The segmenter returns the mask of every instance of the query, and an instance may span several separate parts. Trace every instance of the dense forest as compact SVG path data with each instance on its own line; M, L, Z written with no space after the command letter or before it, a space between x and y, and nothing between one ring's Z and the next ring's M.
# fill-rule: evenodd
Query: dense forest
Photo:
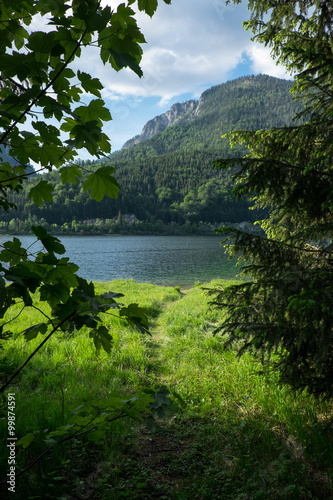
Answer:
M259 217L258 211L251 211L247 200L236 201L232 193L233 185L230 173L224 173L212 167L212 161L220 157L242 156L246 151L241 145L231 151L229 140L220 136L232 131L242 129L255 130L288 125L301 108L298 102L292 99L290 92L292 82L263 75L240 78L211 88L204 92L192 112L179 116L176 122L159 133L158 121L151 138L113 154L102 162L115 168L115 177L121 187L118 199L104 198L100 203L92 199L82 189L84 180L89 172L101 166L101 162L93 164L89 161L78 161L84 173L82 178L75 184L63 184L57 171L45 174L45 178L51 182L54 188L52 204L43 203L39 208L28 196L31 185L40 180L40 176L32 176L22 192L12 194L11 198L18 210L3 214L0 223L1 233L28 232L32 223L38 223L55 233L118 232L184 232L211 231L211 225L218 225L225 222L238 223L245 221L253 222Z

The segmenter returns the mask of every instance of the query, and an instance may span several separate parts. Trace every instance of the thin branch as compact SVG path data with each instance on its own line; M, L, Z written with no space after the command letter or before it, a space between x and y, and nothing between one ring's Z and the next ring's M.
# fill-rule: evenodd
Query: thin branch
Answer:
M36 306L34 305L30 306L39 312L48 319L48 320L51 324L54 330L56 328L51 318L39 308ZM57 298L58 299L60 298L58 297L54 294L53 296Z
M16 320L21 314L25 308L26 306L24 305L17 315L3 324L2 323L1 328L3 328L10 323Z
M302 248L292 244L266 237L264 238L261 236L255 235L251 235L254 239L267 241L277 246L283 246L289 248L293 250L299 250L300 252L313 253L322 253L331 254L330 251L325 250L325 248L321 249L313 246L307 243L306 242L307 247ZM226 243L229 239L233 239L232 233L239 234L243 234L247 235L250 233L231 227L224 227L230 231L231 235L225 235L225 239ZM223 232L220 232L220 236L224 236ZM229 245L227 242L225 245Z
M80 38L72 52L65 62L61 68L54 77L49 83L36 97L21 114L18 119L14 122L2 136L0 139L0 145L12 131L15 127L25 116L25 115L29 113L31 109L47 91L53 84L69 64L76 52L78 50L85 35L88 31L88 28L86 28Z
M14 180L23 179L26 177L33 175L38 172L42 171L46 169L49 170L45 167L41 167L40 169L36 170L32 171L34 172L27 173L9 178L5 179L4 181L0 182L0 185L4 183L7 183ZM22 166L21 164L20 166Z
M84 431L81 430L89 425L99 416L100 412L98 412L96 416L87 424L80 429L77 433L68 436L57 443L57 445L63 444L65 442L75 438L79 437L92 431L97 429L97 426L91 428ZM20 472L16 474L16 478L17 477L23 474L32 468L33 468L36 463L44 456L48 454L54 450L53 447L46 450L42 453L28 466ZM107 420L107 422L111 422L124 417L129 416L125 413L123 413L111 419ZM2 481L1 480L0 485L6 483L7 479L6 479Z
M10 22L18 20L19 21L21 21L25 19L31 19L32 16L31 15L27 15L27 16L14 17L9 19L5 21L5 20L0 21L0 25L1 24L5 25L6 23L10 23Z
M70 319L70 317L74 315L77 311L75 311L72 313L58 324L56 328L55 326L53 329L39 345L29 356L10 378L0 389L0 393L4 392L6 389L23 369L26 365L35 355L41 348L58 329Z

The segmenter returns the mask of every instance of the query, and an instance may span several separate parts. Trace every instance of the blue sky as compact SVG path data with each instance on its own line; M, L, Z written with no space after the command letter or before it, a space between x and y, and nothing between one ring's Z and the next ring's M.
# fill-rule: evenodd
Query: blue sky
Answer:
M140 79L134 74L126 70L116 74L103 68L96 67L97 73L105 87L104 97L113 117L113 121L104 129L111 139L113 151L120 149L126 140L141 132L142 128L148 120L168 110L172 104L194 98L199 98L202 92L210 87L241 76L263 73L283 78L288 78L283 67L277 66L270 56L269 49L251 41L251 34L243 28L242 21L248 19L247 2L237 5L225 5L225 0L172 0L172 5L166 5L160 0L158 10L152 18L140 13L136 17L147 42L143 47L144 53L142 63L144 76ZM114 6L119 2L110 2Z
M159 0L158 10L152 18L143 13L137 13L138 23L147 41L143 48L142 68L144 75L141 79L131 71L127 69L117 72L101 64L97 50L89 47L75 66L80 69L100 78L104 86L103 97L114 119L106 125L104 130L110 137L113 151L119 150L127 140L140 133L146 122L154 117L167 111L174 103L199 98L202 92L210 87L241 76L263 73L282 78L289 78L283 67L278 67L270 56L269 49L251 41L251 33L245 31L241 23L248 18L247 1L243 2L239 5L225 5L225 0L173 0L170 6ZM107 4L114 8L122 2L118 0L102 0L103 5ZM83 160L90 157L81 149L78 154Z

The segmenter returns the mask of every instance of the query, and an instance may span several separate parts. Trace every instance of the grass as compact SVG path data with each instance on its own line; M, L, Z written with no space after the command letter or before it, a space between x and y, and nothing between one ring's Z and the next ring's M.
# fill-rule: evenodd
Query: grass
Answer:
M177 288L161 287L129 281L118 281L111 284L96 284L99 291L113 290L125 293L125 302L136 302L147 308L151 323L152 337L142 336L114 317L107 316L105 320L111 328L114 341L112 354L101 353L97 357L90 339L82 332L71 336L60 334L54 337L26 368L23 374L9 390L16 395L16 435L20 437L39 430L41 439L17 454L18 467L23 468L45 449L43 429L54 430L66 423L80 404L96 399L107 399L116 392L130 397L141 388L164 384L168 387L179 408L166 420L159 423L159 431L154 433L141 423L128 419L116 420L107 426L106 435L100 443L89 440L89 434L56 447L27 472L17 478L17 494L11 494L10 498L113 499L276 499L333 499L333 435L331 425L332 405L314 399L306 394L295 395L286 387L279 387L274 373L261 374L261 364L248 354L239 359L233 350L224 350L221 338L212 336L212 332L222 312L209 309L207 298L198 286L182 292ZM26 343L18 333L33 320L38 322L38 313L34 310L35 317L18 317L15 338L5 342L1 357L1 371L12 370L22 362L42 337ZM0 420L1 448L6 449L7 425L7 401L5 397ZM0 459L0 469L6 472L8 453L3 453Z

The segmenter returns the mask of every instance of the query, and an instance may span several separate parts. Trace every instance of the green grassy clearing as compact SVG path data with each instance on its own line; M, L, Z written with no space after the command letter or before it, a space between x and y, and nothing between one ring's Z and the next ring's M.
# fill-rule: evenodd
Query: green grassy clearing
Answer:
M31 469L17 479L17 498L110 499L303 499L333 499L333 430L327 425L332 414L332 405L315 401L307 395L294 396L287 388L278 388L274 374L262 375L260 364L248 354L239 359L233 351L225 351L220 338L211 333L221 313L209 309L203 290L196 287L182 293L178 288L160 287L128 281L118 281L110 284L97 284L98 291L110 290L124 292L124 303L136 302L147 308L151 323L151 337L143 336L115 317L106 315L104 320L112 329L114 344L112 352L96 354L92 341L84 333L55 335L26 367L23 374L9 390L16 395L16 436L20 438L30 432L46 429L51 431L68 422L74 409L83 403L98 399L106 399L116 392L130 397L142 388L165 384L178 404L178 410L165 421L160 422L160 432L152 433L143 425L127 418L114 421L107 426L105 437L99 445L89 439L89 434L55 447ZM34 321L38 322L38 310L26 315L22 314L15 321L16 338L6 341L0 354L2 374L19 366L41 340L42 335L27 344L18 333ZM43 431L40 440L17 452L18 467L24 468L45 449ZM0 421L1 450L6 450L7 426L7 400L5 396ZM1 454L0 470L7 471L7 452Z

